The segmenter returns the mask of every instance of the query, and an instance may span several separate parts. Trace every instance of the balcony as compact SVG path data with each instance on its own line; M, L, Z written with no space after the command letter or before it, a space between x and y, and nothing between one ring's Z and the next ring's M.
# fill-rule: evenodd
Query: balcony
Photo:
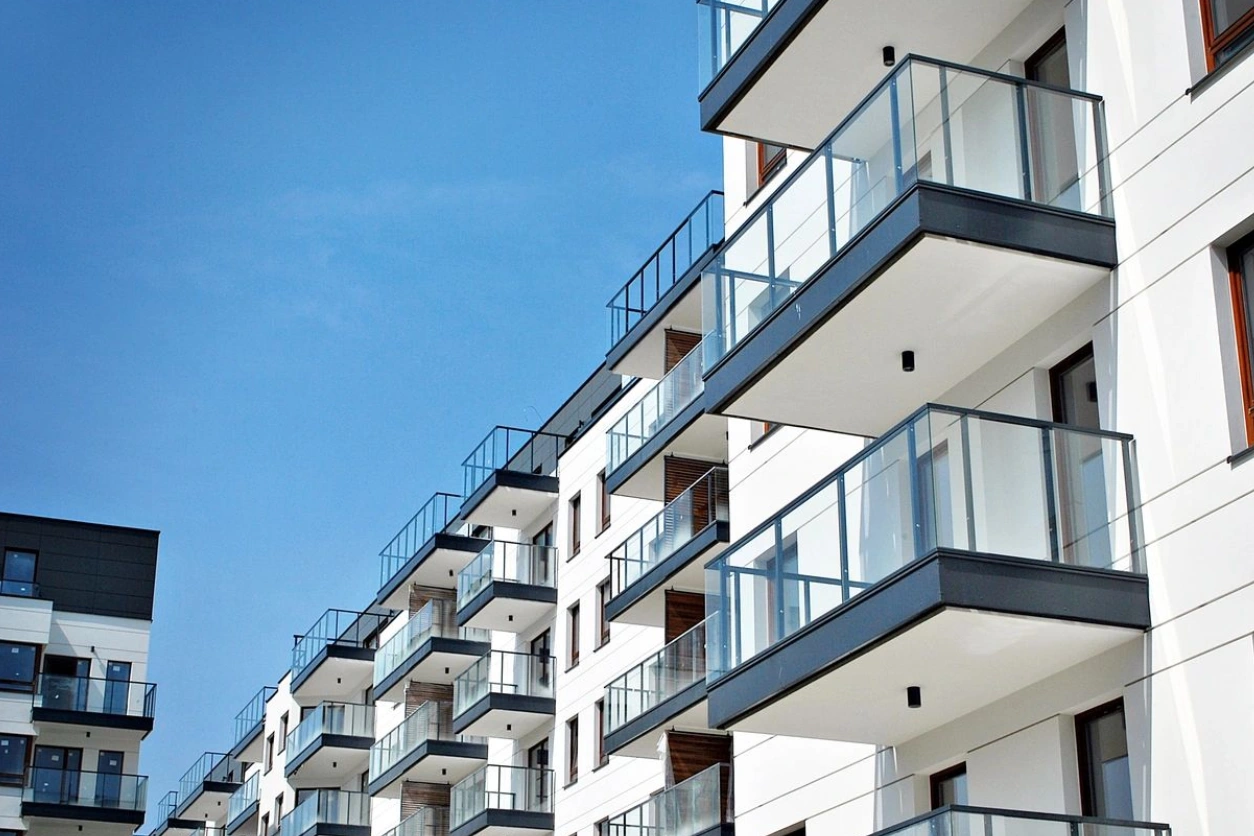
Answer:
M449 810L445 807L421 807L415 813L401 821L397 827L385 833L384 836L448 836L449 828Z
M300 802L291 812L283 816L279 830L280 836L370 836L370 797L364 793L330 789L319 789Z
M937 836L942 833L956 836L1005 836L1172 836L1169 825L990 808L952 805L934 810L896 825L877 831L873 836Z
M322 703L315 708L288 734L286 745L285 778L294 789L301 789L343 785L363 771L368 763L368 752L374 741L374 707L369 705L333 703Z
M665 619L665 594L667 590L704 592L704 560L717 555L730 540L727 468L721 466L713 468L624 541L610 556L611 572L611 598L606 607L606 617L612 621L651 626L663 626Z
M555 712L554 686L555 664L553 657L497 650L493 650L461 674L454 682L453 731L487 737L519 739L544 726L552 723Z
M431 587L452 588L458 571L485 546L487 541L445 531L456 519L462 498L449 493L436 493L413 517L381 552L380 588L375 605L395 610L402 610L408 607L410 586L414 584Z
M643 804L610 818L605 824L604 836L704 836L715 834L730 836L734 833L731 769L730 764L716 764L691 777L651 797ZM953 831L955 836L965 831Z
M524 529L554 502L558 494L557 459L565 447L565 438L551 433L499 426L494 428L463 462L464 498L459 518L468 524Z
M611 427L607 434L607 465L606 486L611 493L659 501L664 498L664 456L676 455L722 463L727 457L727 423L725 418L708 412L703 377L703 352L700 344L682 359Z
M450 600L436 599L429 601L410 617L409 621L379 649L374 661L373 696L376 701L402 702L405 685L410 679L436 684L451 684L456 677L491 649L490 635L487 631L457 626L455 604Z
M606 362L612 373L656 380L664 371L666 330L701 333L700 294L691 292L699 286L701 272L724 237L724 205L722 192L711 191L608 303L610 344Z
M958 60L970 60L979 54L1029 6L1029 0L902 0L889 7L866 8L849 0L699 0L700 114L702 129L802 148L815 148L835 122L858 104L859 92L870 88L883 70L881 46L896 45L900 58L906 50Z
M488 748L484 738L455 733L452 729L452 704L428 701L422 704L400 724L374 744L370 750L368 791L371 796L399 797L403 782L410 781L445 783L456 782L476 770L487 760Z
M1109 200L1101 101L1097 97L1037 85L1015 78L911 56L896 68L721 249L704 276L705 405L709 412L875 437L918 404L937 400L1090 289L1107 280L1117 260ZM902 352L914 352L908 372Z
M1132 438L1128 436L949 407L923 408L731 547L708 566L709 716L711 727L895 746L1126 642L1138 640L1149 625L1148 588L1140 562ZM907 688L920 687L921 707L907 707Z
M32 721L38 726L65 725L97 727L141 732L144 737L152 730L155 706L155 684L109 679L41 674L38 680L32 710Z
M657 653L631 668L605 688L605 751L609 754L657 758L659 736L669 729L709 731L706 707L706 622L702 622L667 644Z
M252 763L259 763L263 755L263 735L266 705L269 699L277 693L277 688L273 686L263 686L235 716L235 742L230 752L231 756L243 762Z
M358 696L370 682L379 631L390 621L391 613L368 613L329 609L308 632L298 638L293 649L290 687L293 698L302 706L313 706L323 701L347 700Z
M457 620L458 625L479 629L508 631L518 633L526 630L538 620L551 615L556 606L557 594L555 583L557 551L554 547L492 540L458 575Z
M243 783L245 764L227 754L217 753L204 753L180 778L178 796L179 802L171 818L190 821L201 824L208 820L219 820L225 809L230 797Z
M451 793L450 836L521 836L551 832L554 826L553 801L554 790L553 771L546 769L497 765L487 765L465 778L454 786Z
M225 836L231 836L241 830L245 831L245 836L255 836L259 811L259 799L260 771L255 771L229 798L225 830Z
M147 776L32 767L27 769L21 800L21 815L29 820L45 819L93 823L93 831L130 833L143 822L146 805ZM118 825L118 828L100 828L99 825Z

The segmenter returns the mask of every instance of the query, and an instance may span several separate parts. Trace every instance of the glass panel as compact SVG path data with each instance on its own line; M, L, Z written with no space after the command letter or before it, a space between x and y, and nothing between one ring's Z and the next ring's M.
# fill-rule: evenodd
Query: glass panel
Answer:
M326 702L317 705L287 736L288 760L292 760L316 743L321 735L338 735L373 738L374 711L373 706L357 704L334 703Z
M613 472L652 438L659 434L681 411L696 400L703 392L704 384L702 376L703 349L699 345L682 359L621 418L607 433L607 472Z
M552 656L495 650L481 658L454 680L453 716L460 715L490 693L495 693L537 697L553 697L553 668L554 660Z
M138 717L152 717L155 709L155 684L108 679L40 674L34 705L42 708Z
M469 603L493 581L500 581L546 587L553 587L557 554L555 547L503 541L492 541L458 574L457 583L458 589L457 606L459 610Z
M204 783L208 781L222 783L241 783L244 770L243 763L225 754L213 753L204 753L184 774L180 780L179 797L184 804L201 792Z
M632 668L606 686L605 695L604 732L608 733L621 727L706 677L706 622L702 622L671 641L657 653Z
M453 786L451 793L451 827L455 828L487 809L552 813L553 772L547 769L494 765L487 765Z
M460 509L461 497L448 493L436 492L419 510L384 549L380 552L381 562L380 586L386 585L406 563L412 557L437 533L443 531L456 516Z
M405 819L395 828L387 832L384 836L447 836L449 828L449 808L433 807L424 807L418 809L414 814Z
M704 89L732 58L779 0L698 0L699 24L699 74L700 86Z
M546 475L555 472L558 456L565 447L565 437L537 431L499 426L494 428L463 462L464 483L462 496L469 497L498 469L521 473Z
M237 713L235 720L235 739L237 745L242 743L252 735L261 731L261 726L263 722L266 701L278 691L272 686L265 686L253 696L243 709Z
M455 603L446 600L434 599L429 601L413 614L402 628L376 651L374 661L373 684L377 687L387 679L426 642L433 637L460 638L465 640L486 642L490 641L490 632L479 628L457 626Z
M716 764L653 796L643 804L619 814L606 822L605 833L609 836L693 836L732 821L731 767L727 764Z
M390 615L382 613L365 613L332 609L325 612L307 633L300 637L293 649L292 673L294 678L316 659L324 647L331 644L356 647L365 647L377 637L378 633L390 619Z
M378 779L389 769L427 740L455 741L470 744L486 745L486 738L471 735L455 734L452 730L452 704L429 701L421 705L395 728L375 743L370 750L369 776L372 781Z
M370 797L365 793L322 789L310 794L289 813L282 817L280 836L299 836L317 825L334 825L364 827L370 824Z
M260 772L254 772L243 785L230 796L228 803L228 823L232 823L240 816L246 813L251 805L259 800L259 786Z
M971 486L976 549L983 552L1047 560L1053 559L1055 542L1050 529L1051 509L1045 445L1049 433L1037 426L978 419L969 421Z
M29 769L23 793L23 800L38 803L129 810L144 810L146 805L147 777L113 772L101 772L56 768L48 766L34 766Z

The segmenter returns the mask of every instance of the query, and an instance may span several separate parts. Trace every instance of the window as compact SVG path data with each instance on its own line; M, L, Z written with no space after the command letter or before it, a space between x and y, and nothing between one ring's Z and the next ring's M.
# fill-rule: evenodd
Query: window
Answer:
M598 534L602 533L609 528L611 521L611 496L606 486L606 470L601 470L598 475L599 509L599 516L600 522Z
M542 689L547 689L551 684L550 660L552 655L550 631L546 629L530 642L530 653L535 658L537 683Z
M930 776L931 808L935 809L949 805L964 805L968 804L966 764L963 763L948 769L941 771Z
M786 147L769 143L756 143L756 188L760 188L764 185L783 168L786 161Z
M267 836L270 832L270 817L269 813L267 813L263 815L262 814L259 832L260 836Z
M1254 447L1254 234L1240 240L1228 250L1228 257L1235 326L1247 443Z
M610 622L607 617L606 608L612 596L610 579L607 578L597 586L597 598L598 608L597 612L598 628L597 642L594 650L599 648L609 643L611 634Z
M1254 41L1254 0L1201 0L1203 28L1207 51L1208 69L1213 70L1232 58L1247 45Z
M1028 95L1027 101L1031 158L1031 199L1068 209L1079 210L1083 208L1078 186L1080 175L1079 161L1083 155L1077 151L1073 104L1069 98L1032 91ZM1071 87L1065 29L1060 29L1024 62L1025 76L1030 80L1065 89Z
M606 751L605 744L605 699L600 699L595 702L595 724L594 737L596 744L596 769L609 763L609 757Z
M1133 816L1130 770L1123 703L1121 699L1076 716L1076 722L1079 763L1082 815L1130 820Z
M781 425L776 423L757 421L753 421L750 425L750 448L755 445L768 435L775 429Z
M18 735L5 734L0 736L0 784L19 785L23 783L25 769L30 748L30 738Z
M273 820L281 826L282 824L284 801L284 796L281 792L276 798L274 804L274 809Z
M570 501L569 505L570 515L570 556L575 556L580 552L581 544L581 494L576 494Z
M1051 393L1053 404L1053 419L1057 422L1092 429L1100 429L1096 368L1092 343L1088 344L1050 370Z
M568 670L578 665L580 652L579 640L580 628L580 604L576 603L568 608L567 628L568 650Z
M35 645L10 642L0 642L0 690L17 691L33 691L39 654L39 648Z
M277 751L282 754L286 749L286 739L288 735L289 714L285 712L281 717L280 722L280 727L278 735L278 747Z
M566 722L567 741L567 773L566 780L567 786L577 781L579 772L578 761L579 737L579 721L577 715Z
M13 549L5 549L3 559L3 564L0 568L0 594L24 597L36 597L35 574L37 556L35 552Z
M264 763L264 773L269 773L273 767L274 756L275 752L275 735L272 733L267 736L265 744ZM276 815L276 820L279 818Z

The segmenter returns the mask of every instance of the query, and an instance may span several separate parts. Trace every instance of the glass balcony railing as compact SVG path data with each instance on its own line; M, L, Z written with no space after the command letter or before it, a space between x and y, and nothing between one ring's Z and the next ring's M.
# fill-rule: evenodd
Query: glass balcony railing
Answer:
M303 753L322 735L335 735L374 738L374 707L370 705L323 702L317 706L288 734L286 744L289 764Z
M44 673L40 675L34 700L34 707L47 709L124 716L153 718L155 709L155 684L100 678L65 676Z
M525 812L552 813L554 787L553 770L501 765L486 765L452 787L450 826L455 829L487 810L508 810Z
M687 544L699 533L713 523L728 520L728 472L726 467L719 466L713 468L681 494L665 506L663 510L626 539L610 556L611 572L611 593L615 598L649 571Z
M155 808L156 812L156 820L153 827L159 827L175 814L179 802L178 791L171 790L166 793L157 803Z
M715 764L691 777L651 797L645 803L609 819L605 826L605 836L693 836L733 820L731 768L730 764Z
M421 705L399 725L376 742L370 749L369 777L371 781L377 780L391 768L426 742L431 740L450 741L486 745L486 738L469 735L457 734L452 731L452 704L429 701Z
M490 632L479 628L458 627L456 623L456 608L453 601L434 599L424 604L393 637L383 644L375 654L373 684L377 687L391 676L405 661L431 637L458 638L470 641L490 642Z
M336 645L360 648L369 647L377 638L378 633L390 619L390 615L381 613L366 613L333 609L328 609L311 628L297 640L292 653L292 677L296 677L318 657L319 652L329 645Z
M209 824L206 824L199 827L192 831L190 836L226 836L226 827Z
M682 359L611 427L607 434L607 472L612 473L663 429L685 408L695 401L704 391L702 347L699 345Z
M782 640L902 567L941 548L1017 557L1106 570L1142 572L1138 545L1132 438L1126 435L929 404L885 435L710 563L706 572L711 680Z
M469 497L496 471L503 470L536 475L547 475L555 472L558 457L565 447L565 437L549 433L502 426L496 426L463 462L464 483L462 496Z
M751 333L916 182L931 182L1049 207L1108 217L1111 213L1101 99L1084 93L1057 89L1014 77L912 56L897 67L729 240L703 276L704 368L709 369Z
M449 829L449 808L437 807L421 807L413 814L405 819L396 827L384 834L384 836L447 836Z
M203 784L207 782L222 783L238 783L243 781L244 764L229 755L220 753L203 753L182 776L179 783L179 799L182 804L201 791Z
M437 533L444 531L456 516L460 508L461 497L450 493L437 492L429 499L380 553L381 560L380 587L385 586L417 551Z
M300 836L319 825L370 827L370 796L364 793L339 790L320 789L314 791L281 819L280 836Z
M616 346L672 286L690 270L705 253L724 239L724 194L718 191L711 191L705 197L639 270L607 304L609 315L609 348Z
M698 29L699 85L703 91L729 62L780 0L698 0Z
M604 730L606 734L615 731L706 677L706 622L703 621L668 643L657 653L631 668L606 686L605 699Z
M41 767L32 767L27 770L22 797L23 802L116 810L143 811L146 806L147 776L60 769Z
M548 587L554 587L557 551L554 547L504 541L492 541L459 572L457 580L457 606L460 610L493 581Z
M1167 825L1087 817L1081 817L964 806L947 806L894 826L880 830L874 836L995 836L1097 836L1170 836L1171 828Z
M234 727L234 736L236 747L243 743L260 730L264 722L266 702L278 691L274 686L263 686L236 715Z
M453 716L458 716L491 693L495 693L534 697L553 697L554 657L498 650L493 650L457 677L454 682Z
M228 813L227 820L228 824L233 822L247 811L250 806L259 801L259 786L260 772L254 772L230 797L228 801Z

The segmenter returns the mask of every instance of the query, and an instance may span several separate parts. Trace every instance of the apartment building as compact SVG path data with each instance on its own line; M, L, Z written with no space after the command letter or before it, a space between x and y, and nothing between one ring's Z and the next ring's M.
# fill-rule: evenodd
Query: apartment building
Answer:
M140 773L140 744L154 726L155 686L146 681L159 533L153 531L0 512L0 799L0 834L42 836L80 833L130 835L143 823L147 800L147 778Z
M700 127L724 137L724 184L699 202L609 302L610 347L602 365L538 431L497 427L465 458L461 492L435 494L383 551L379 595L355 613L328 614L297 644L291 673L258 693L237 719L234 746L191 777L229 763L218 810L184 821L170 799L160 827L264 834L516 836L780 836L793 833L1143 836L1243 833L1254 818L1243 765L1254 738L1254 564L1245 558L1244 522L1254 517L1254 303L1254 60L1254 5L1247 0L891 0L699 0Z

